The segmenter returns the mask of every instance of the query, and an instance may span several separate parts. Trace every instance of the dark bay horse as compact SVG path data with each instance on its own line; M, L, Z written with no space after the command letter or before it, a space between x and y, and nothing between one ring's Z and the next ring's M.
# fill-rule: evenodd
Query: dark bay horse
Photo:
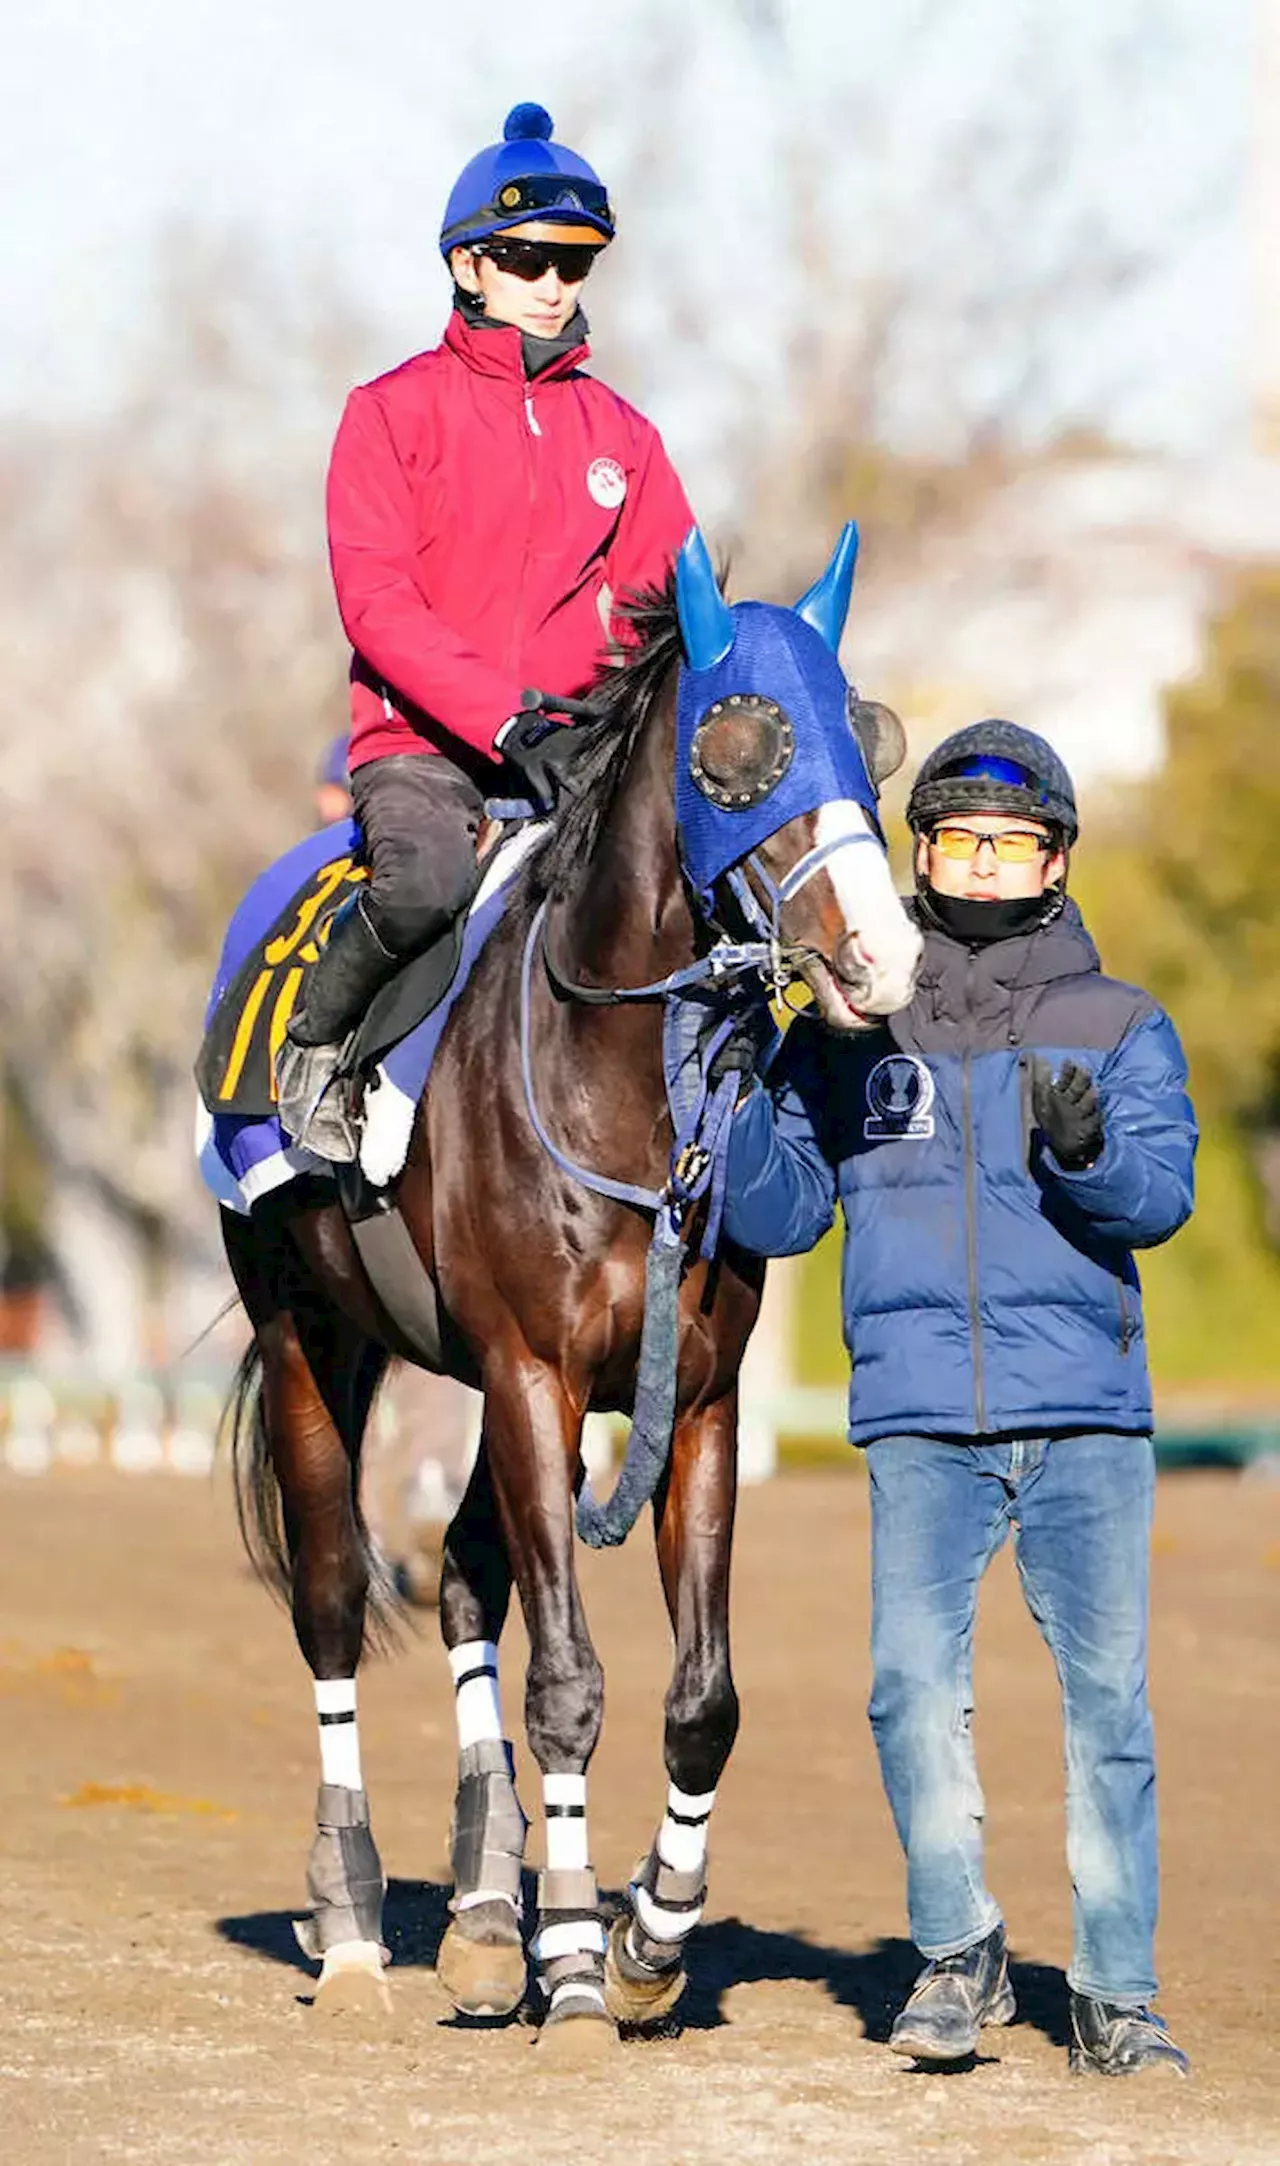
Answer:
M526 1989L519 1892L525 1830L498 1703L497 1646L514 1581L531 1643L524 1706L528 1744L542 1772L548 1850L530 1951L545 2002L544 2045L575 2059L673 2005L683 1984L682 1948L705 1899L707 1819L739 1722L728 1647L728 1578L734 1505L738 1371L759 1303L764 1267L729 1246L687 1267L679 1291L676 1402L669 1457L653 1500L657 1559L675 1642L665 1707L666 1814L607 1946L586 1830L586 1774L602 1721L602 1683L574 1573L574 1501L583 1418L590 1408L630 1411L636 1386L651 1221L642 1210L591 1191L552 1159L535 1132L520 1059L523 1012L538 1111L560 1150L597 1173L662 1189L673 1139L663 1075L662 1002L589 1003L569 989L647 986L706 957L727 929L766 928L772 979L804 978L829 1025L848 1030L904 1004L911 992L920 943L894 892L875 813L875 788L835 654L850 594L851 535L797 611L723 601L699 535L690 536L671 594L638 612L636 653L593 694L602 715L549 841L532 857L448 1024L418 1115L396 1201L438 1294L453 1373L483 1388L483 1442L446 1545L440 1618L456 1686L460 1757L453 1843L455 1892L438 1974L460 2010L509 2014ZM298 1641L315 1681L323 1769L303 1944L324 1961L317 2000L382 1994L381 1879L359 1759L354 1682L377 1574L358 1505L359 1447L390 1333L330 1185L312 1176L225 1220L229 1259L255 1333L237 1391L235 1433L242 1524L255 1559L289 1594ZM546 904L537 969L526 975L531 926Z

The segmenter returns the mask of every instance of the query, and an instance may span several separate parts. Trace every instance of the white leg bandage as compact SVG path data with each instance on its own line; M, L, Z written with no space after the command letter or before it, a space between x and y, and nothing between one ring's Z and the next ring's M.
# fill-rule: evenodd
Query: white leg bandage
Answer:
M688 1794L673 1785L669 1787L667 1809L659 1830L654 1853L632 1891L635 1916L643 1930L656 1942L674 1942L682 1939L701 1921L706 1868L708 1824L716 1793Z
M459 1749L483 1742L501 1742L504 1736L500 1708L498 1680L498 1648L493 1642L464 1642L448 1652L455 1690L455 1707Z
M318 1723L322 1782L356 1791L363 1789L356 1706L356 1682L353 1678L315 1681L314 1689Z
M598 1913L596 1880L589 1863L585 1775L556 1773L543 1775L547 1865L539 1884L539 1927L531 1948L552 2013L562 2012L567 2004L578 1999L596 2009L603 2008L601 1969L605 1944L605 1927Z
M586 1815L586 1775L564 1774L548 1774L543 1779L544 1810L546 1823L546 1858L548 1871L580 1871L588 1867L589 1855Z

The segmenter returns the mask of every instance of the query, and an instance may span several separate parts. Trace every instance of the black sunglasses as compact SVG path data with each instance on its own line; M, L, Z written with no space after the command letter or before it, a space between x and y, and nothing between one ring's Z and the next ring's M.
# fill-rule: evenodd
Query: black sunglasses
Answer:
M540 279L553 267L564 284L576 284L585 279L600 251L597 247L585 244L559 244L528 240L496 238L473 246L472 253L476 256L485 256L501 271L531 283Z

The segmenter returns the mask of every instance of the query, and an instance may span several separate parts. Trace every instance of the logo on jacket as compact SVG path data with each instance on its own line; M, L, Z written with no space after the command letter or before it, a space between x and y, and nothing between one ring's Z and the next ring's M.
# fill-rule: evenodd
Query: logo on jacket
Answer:
M934 1136L935 1127L932 1109L935 1093L934 1079L925 1063L912 1055L896 1052L880 1059L867 1077L867 1116L864 1122L864 1137L868 1140L926 1140Z
M627 492L627 479L624 469L615 458L603 456L593 460L587 470L586 479L588 491L595 502L603 508L612 509L622 504Z

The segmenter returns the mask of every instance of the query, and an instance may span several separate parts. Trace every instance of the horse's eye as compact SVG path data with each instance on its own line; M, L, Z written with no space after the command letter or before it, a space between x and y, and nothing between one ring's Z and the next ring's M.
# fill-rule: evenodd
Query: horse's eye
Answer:
M704 715L695 732L690 750L690 771L697 786L713 803L726 809L746 809L759 803L774 789L790 766L794 751L794 730L787 716L774 701L744 693L716 702Z

